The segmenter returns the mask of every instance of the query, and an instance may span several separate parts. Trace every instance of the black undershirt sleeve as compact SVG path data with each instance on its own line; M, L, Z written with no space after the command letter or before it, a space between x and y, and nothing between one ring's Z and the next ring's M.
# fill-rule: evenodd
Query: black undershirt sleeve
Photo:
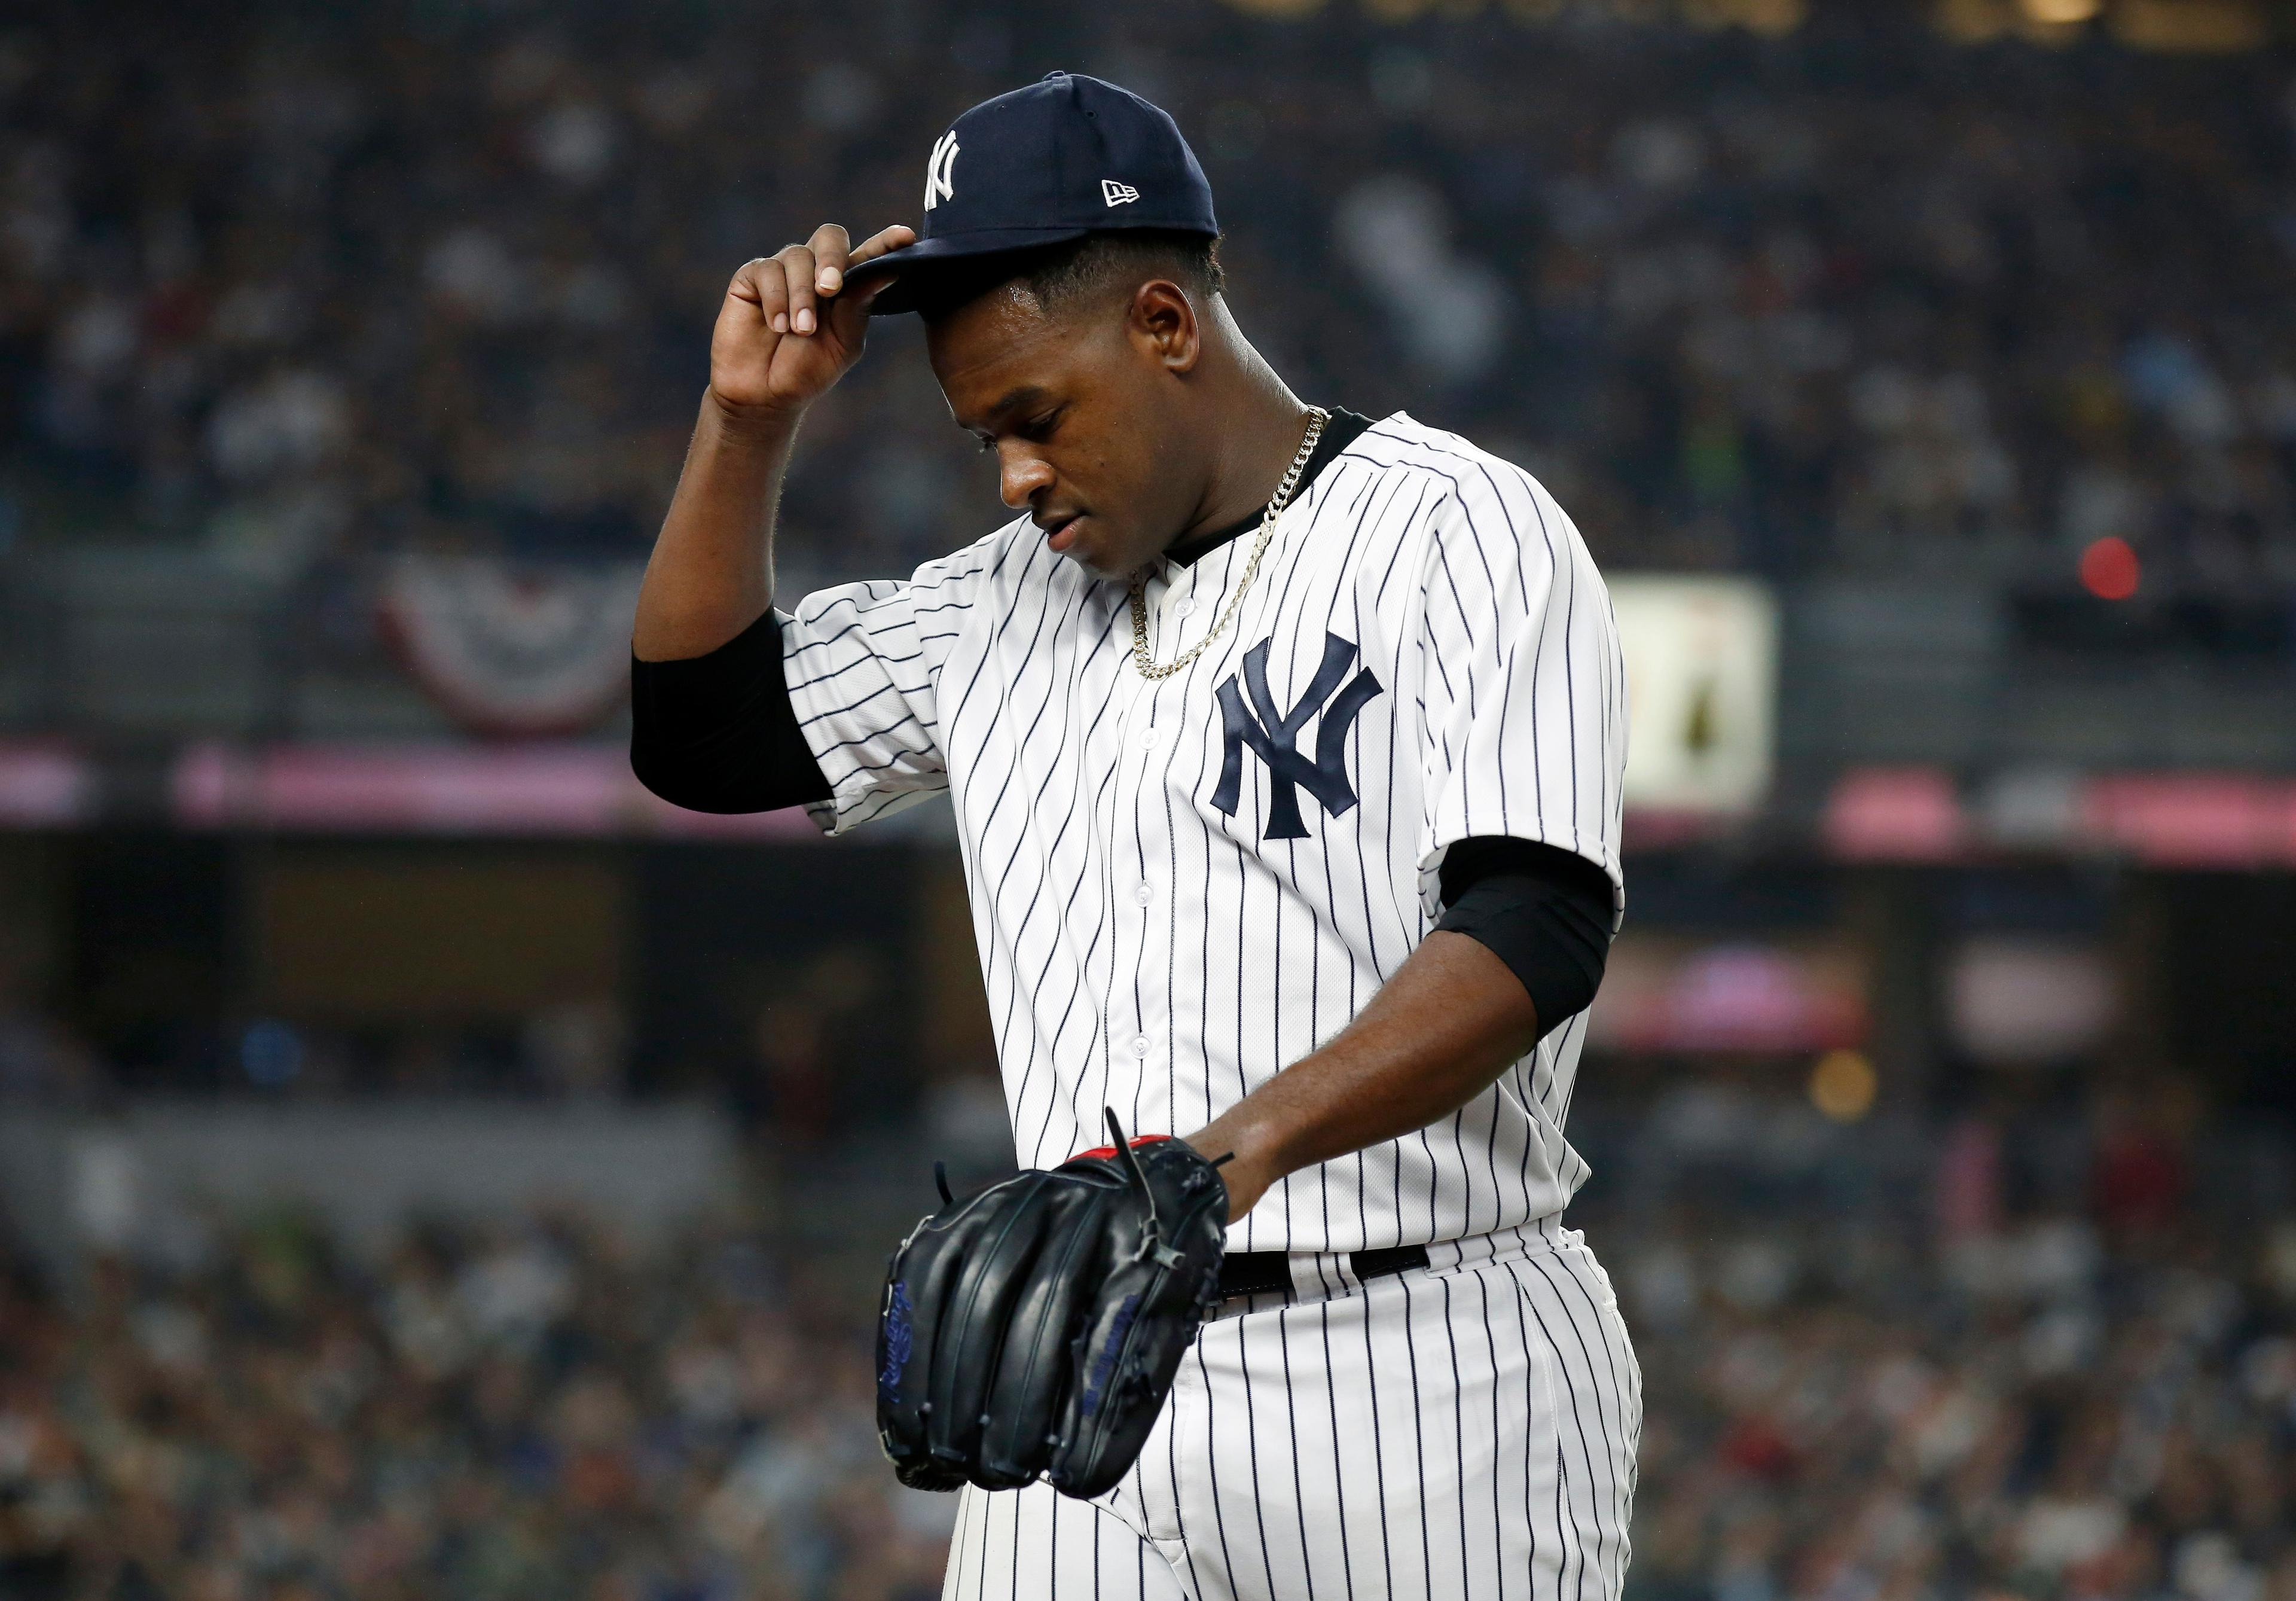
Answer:
M758 813L831 798L832 790L799 726L786 686L779 620L772 609L733 640L701 657L652 663L633 658L631 766L636 776L652 793L686 809L713 813Z
M1512 837L1478 835L1451 845L1439 874L1445 911L1436 928L1466 935L1487 946L1516 974L1533 1004L1541 1038L1591 1003L1604 970L1612 927L1614 892L1607 873L1584 858L1562 849Z

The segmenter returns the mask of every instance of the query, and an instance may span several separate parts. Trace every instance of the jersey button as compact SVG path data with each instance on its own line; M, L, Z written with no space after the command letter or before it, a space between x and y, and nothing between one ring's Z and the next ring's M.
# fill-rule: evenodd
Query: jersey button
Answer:
M1149 884L1143 883L1136 885L1134 891L1134 899L1138 905L1144 907L1150 904L1153 897L1153 891Z
M1136 1057L1144 1058L1149 1055L1152 1048L1152 1043L1148 1037L1144 1034L1134 1037L1131 1042L1132 1054Z
M1185 618L1193 614L1196 608L1197 603L1194 598L1191 596L1181 601L1176 608L1176 613L1178 617Z
M1144 750L1152 750L1157 745L1159 738L1158 730L1152 727L1143 730L1140 739L1141 747Z

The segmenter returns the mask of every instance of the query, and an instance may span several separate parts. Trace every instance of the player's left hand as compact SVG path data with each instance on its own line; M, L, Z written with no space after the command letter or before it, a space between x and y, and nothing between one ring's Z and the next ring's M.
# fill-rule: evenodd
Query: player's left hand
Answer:
M1064 1494L1087 1498L1111 1489L1136 1459L1170 1390L1180 1360L1217 1296L1227 1211L1219 1170L1182 1141L1160 1137L1127 1145L1119 1143L1048 1170L1028 1171L923 1219L891 1258L882 1308L877 1349L879 1435L903 1483L920 1490L1012 1489L1042 1478Z

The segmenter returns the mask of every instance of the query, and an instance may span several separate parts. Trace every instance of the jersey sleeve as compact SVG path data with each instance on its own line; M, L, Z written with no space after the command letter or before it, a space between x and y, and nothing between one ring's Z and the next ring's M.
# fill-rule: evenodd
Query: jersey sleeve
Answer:
M1454 476L1454 489L1432 517L1421 575L1425 588L1420 633L1424 822L1418 875L1423 904L1431 918L1439 910L1439 871L1450 846L1472 836L1511 836L1567 850L1600 867L1612 883L1614 919L1624 905L1619 845L1627 722L1623 664L1607 591L1575 528L1543 487L1518 469L1487 457Z
M920 636L919 609L920 580L865 582L823 589L807 596L781 620L784 672L795 719L830 788L830 799L808 803L808 813L825 833L836 834L924 800L948 788L937 706L938 657Z

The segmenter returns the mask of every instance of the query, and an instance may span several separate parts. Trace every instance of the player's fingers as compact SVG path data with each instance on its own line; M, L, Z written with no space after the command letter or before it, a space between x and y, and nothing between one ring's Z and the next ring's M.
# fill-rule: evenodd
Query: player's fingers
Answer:
M848 262L849 243L847 231L840 225L825 224L816 229L808 242L815 259L814 286L818 294L825 297L836 294L842 286L843 271Z
M763 258L751 260L738 270L729 289L729 297L741 299L756 304L760 320L776 333L787 331L788 294L783 265L777 258Z
M759 291L757 280L759 268L767 264L767 259L752 259L738 267L729 282L727 294L729 298L745 300L754 305L758 301Z
M850 251L847 263L848 267L856 266L894 250L905 248L916 241L914 230L904 225L895 225L881 231Z
M816 263L813 250L803 245L790 245L779 252L788 299L787 331L805 337L814 333L817 325L816 306ZM784 330L776 324L777 333Z

